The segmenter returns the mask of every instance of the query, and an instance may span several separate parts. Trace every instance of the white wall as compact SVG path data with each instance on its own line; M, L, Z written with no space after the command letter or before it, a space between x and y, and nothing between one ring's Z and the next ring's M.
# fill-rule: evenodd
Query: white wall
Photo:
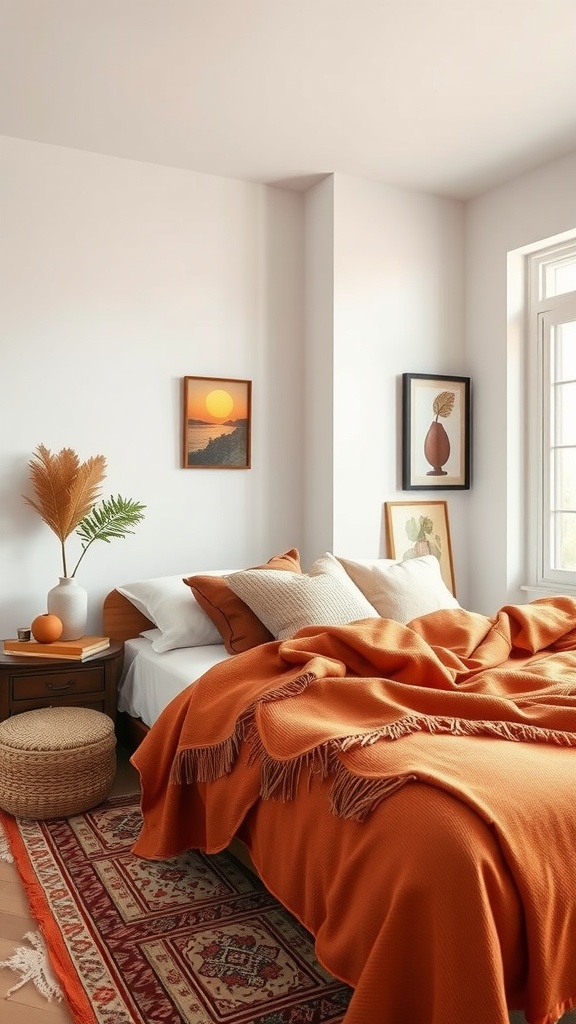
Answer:
M576 228L576 152L490 191L466 204L467 359L474 382L474 487L469 522L470 602L475 609L489 614L506 602L519 603L525 598L519 587L529 582L526 577L527 551L522 525L525 517L526 487L526 434L529 427L521 418L526 368L523 333L519 316L518 290L522 282L513 263L516 285L507 291L508 252Z
M411 501L448 500L457 594L463 604L467 599L466 521L471 492L437 490L401 491L401 375L405 372L468 374L463 341L463 205L459 202L337 174L335 187L334 440L334 551L343 554L353 549L358 557L386 556L383 510L384 501Z
M458 597L464 604L467 599L467 508L471 492L427 491L401 492L401 376L403 372L467 374L463 341L463 204L383 184L336 174L315 186L306 196L307 271L306 276L307 341L305 358L307 407L305 552L313 557L325 549L353 557L387 556L383 512L385 500L448 500Z
M1 305L0 324L2 399L0 406L0 635L7 637L45 608L45 595L60 573L59 542L20 496L29 490L26 466L40 441L53 450L72 446L82 459L101 452L109 461L103 496L120 493L147 505L146 520L132 537L94 546L84 560L78 579L90 592L89 628L100 629L100 606L105 593L118 583L149 575L252 564L301 541L303 404L301 390L303 347L303 197L297 193L8 138L0 138ZM181 470L181 379L188 374L253 379L252 470Z
M334 413L333 409L334 397L334 176L330 175L307 191L305 199L305 283L306 337L303 390L305 398L305 445L303 453L305 488L303 513L304 529L303 559L306 566L325 551L333 551L334 509Z
M386 500L444 498L448 500L459 599L467 603L467 511L473 492L401 492L401 372L466 373L462 315L463 204L339 175L327 177L306 194L0 137L2 244L2 402L0 408L0 632L6 637L44 608L45 596L61 571L57 539L20 497L29 490L26 466L40 441L55 451L70 445L83 458L102 452L109 462L104 495L120 493L146 503L146 518L133 537L92 548L78 577L90 594L89 628L99 630L101 599L117 584L146 576L254 564L291 545L300 547L305 567L326 548L355 557L384 555L383 505ZM253 380L253 438L251 471L181 470L181 381L188 374L242 377Z

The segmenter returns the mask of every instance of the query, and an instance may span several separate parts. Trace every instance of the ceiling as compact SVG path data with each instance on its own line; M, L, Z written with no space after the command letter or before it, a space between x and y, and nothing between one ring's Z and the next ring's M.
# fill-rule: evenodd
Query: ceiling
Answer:
M0 0L0 134L235 178L302 188L326 173L338 172L464 199L576 148L576 0L161 0Z

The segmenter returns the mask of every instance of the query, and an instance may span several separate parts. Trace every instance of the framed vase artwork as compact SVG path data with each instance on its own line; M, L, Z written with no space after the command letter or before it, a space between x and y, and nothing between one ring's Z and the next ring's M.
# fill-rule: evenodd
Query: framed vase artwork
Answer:
M183 378L183 467L203 469L248 469L251 465L251 381L240 379L187 376Z
M470 377L405 373L402 378L402 489L407 490L450 489L469 489L471 484L471 436Z
M455 585L447 501L385 502L385 527L388 557L402 561L422 556L433 555L438 559L443 580L450 592L455 596Z

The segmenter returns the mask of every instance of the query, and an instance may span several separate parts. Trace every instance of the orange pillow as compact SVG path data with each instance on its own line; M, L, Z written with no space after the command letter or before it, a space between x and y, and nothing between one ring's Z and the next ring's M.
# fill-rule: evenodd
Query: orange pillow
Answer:
M232 590L226 582L226 577L195 575L183 580L190 587L196 600L220 633L226 650L229 654L240 653L259 645L274 640L273 636L249 607ZM267 563L250 568L257 569L276 569L301 574L299 551L294 548L280 555L273 556Z

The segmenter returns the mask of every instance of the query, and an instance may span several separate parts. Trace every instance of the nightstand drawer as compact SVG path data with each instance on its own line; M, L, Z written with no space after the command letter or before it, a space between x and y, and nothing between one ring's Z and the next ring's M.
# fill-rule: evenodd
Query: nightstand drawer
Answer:
M96 666L90 669L73 667L64 671L22 674L12 677L12 697L13 701L66 697L86 693L95 693L103 691L105 687L105 678L103 669Z
M121 677L123 661L123 642L112 640L108 648L83 661L48 658L34 658L0 653L0 722L13 715L37 708L52 706L77 706L90 707L102 711L115 721L118 685Z

